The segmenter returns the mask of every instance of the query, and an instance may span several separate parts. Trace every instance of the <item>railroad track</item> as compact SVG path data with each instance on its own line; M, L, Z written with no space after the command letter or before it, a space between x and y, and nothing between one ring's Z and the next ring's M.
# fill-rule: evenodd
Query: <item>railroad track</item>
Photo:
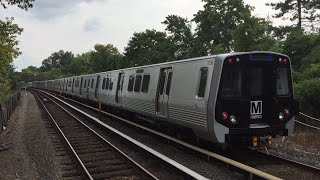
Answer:
M236 152L234 151L226 157L229 157L237 161L260 170L264 170L265 172L272 171L277 171L275 175L284 179L302 179L298 177L304 177L308 179L320 179L320 168L299 162L288 159L282 157L251 149L239 151Z
M228 156L231 158L238 161L251 167L257 167L257 169L243 168L243 166L236 163L231 165L241 169L242 171L246 171L253 176L257 176L267 178L266 174L263 175L255 170L259 169L261 170L268 169L267 165L273 168L282 167L289 167L297 171L296 172L308 174L310 178L314 178L316 179L320 178L320 169L316 167L306 164L273 155L269 155L265 153L257 151L248 150L247 153L251 155L247 156L244 154L238 154L238 157L249 157L245 159L234 158L234 156ZM154 130L140 125L108 113L103 111L101 111L102 114L116 118L147 131L160 136L167 139L178 143L197 151L202 153L210 157L216 158L226 162L224 158L216 154L211 152L204 149L198 148L180 141L176 139L166 135L162 133L157 132ZM86 105L72 99L67 99L68 101L79 104L79 105L84 106L93 110L98 111L98 109L91 106ZM288 176L282 173L280 177L286 177ZM290 176L290 170L288 174Z
M178 177L185 179L207 179L199 174L184 166L148 147L136 141L131 138L107 125L90 115L76 108L71 105L64 102L46 92L40 90L35 94L40 94L39 100L45 99L43 104L55 104L69 114L73 118L77 119L75 115L73 115L63 107L67 105L72 108L78 110L77 112L83 116L87 116L92 125L92 120L99 126L109 130L127 140L131 143L137 146L162 161L173 167L175 174L178 174ZM141 174L146 173L146 175L139 176L139 178L135 178L135 176L131 176L134 177L128 179L154 179L155 177L132 160L123 153L120 153L130 160L133 164L139 167L135 169L142 170ZM73 135L73 131L78 132L82 132L84 131L73 127L71 133ZM78 119L78 121L88 129L89 127ZM74 124L67 124L62 127L74 126ZM93 152L89 150L85 150L85 152L91 153ZM102 138L99 134L95 133L98 137ZM80 163L82 170L84 165ZM106 178L98 177L98 179L104 179ZM63 117L57 117L63 120ZM84 142L92 142L87 140ZM95 147L96 143L93 143L94 147ZM90 174L90 170L89 172L84 174ZM92 128L91 131L95 131ZM99 148L97 152L100 152ZM80 157L76 159L82 159ZM103 167L109 167L107 165ZM97 179L94 176L93 179ZM98 159L97 157L94 161ZM140 171L133 171L138 172Z
M41 93L35 93L41 103L55 125L55 127L72 153L74 162L78 165L78 169L74 169L74 164L70 162L70 158L66 162L61 164L72 166L64 176L67 178L77 178L81 177L85 179L158 179L131 159L101 136L96 133L90 128L48 96ZM60 144L56 144L56 148L62 148ZM59 156L66 156L65 151Z
M267 179L279 179L277 177L264 172L258 169L251 167L240 162L235 161L220 154L215 153L205 149L195 146L192 145L169 136L165 134L161 133L149 128L124 119L115 115L111 114L107 112L102 111L97 114L101 114L99 115L92 115L98 117L102 115L111 116L109 117L115 118L129 124L144 130L171 141L188 148L208 157L208 159L213 158L211 159L216 159L223 162L227 164L231 167L234 167L241 170L238 172L244 173L247 177L251 178L260 177ZM99 109L93 107L79 102L72 99L66 98L62 95L61 97L62 101L69 101L66 104L70 103L79 108L79 106L83 106L81 109L86 112L91 114L92 110L97 112ZM51 96L55 96L58 100L57 96L61 96L56 94L55 94ZM83 108L86 107L87 109Z

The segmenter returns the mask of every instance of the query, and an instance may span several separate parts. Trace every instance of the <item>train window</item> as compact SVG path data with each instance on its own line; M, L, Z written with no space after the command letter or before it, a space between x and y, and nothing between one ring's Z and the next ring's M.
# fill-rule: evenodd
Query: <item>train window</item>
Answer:
M94 79L92 79L91 82L91 89L93 89Z
M136 75L136 78L134 88L134 92L139 92L140 90L141 83L142 79L142 75L138 74L140 75Z
M95 89L99 89L100 83L100 76L97 76L97 80Z
M200 68L200 74L199 85L198 90L197 97L202 98L204 97L205 93L206 86L207 82L208 73L208 69L207 67L204 67Z
M85 80L83 88L87 87L86 86L87 81Z
M106 81L106 84L105 89L108 90L109 89L109 85L110 81L109 76Z
M131 92L133 89L133 88L135 77L134 75L130 75L129 79L128 88L127 90Z
M169 95L171 86L172 76L172 72L169 72L168 77L166 89L166 95Z
M113 82L110 81L109 86L109 90L112 90L113 88Z
M102 89L102 90L105 89L106 82L106 78L103 78Z
M252 96L260 96L264 94L263 87L263 68L257 67L253 67L255 68L250 68L249 71L248 77L247 77L249 81L249 95Z
M278 68L276 72L277 74L277 95L287 95L289 94L288 81L288 69L286 68Z
M226 68L223 70L222 79L222 96L227 97L239 96L242 94L241 89L241 82L242 76L241 69L239 68Z
M162 95L163 93L165 80L166 78L166 73L165 72L161 72L160 80L159 87L159 94Z
M141 92L146 92L144 93L148 92L148 90L150 79L150 75L148 74L144 74L143 79L141 90Z

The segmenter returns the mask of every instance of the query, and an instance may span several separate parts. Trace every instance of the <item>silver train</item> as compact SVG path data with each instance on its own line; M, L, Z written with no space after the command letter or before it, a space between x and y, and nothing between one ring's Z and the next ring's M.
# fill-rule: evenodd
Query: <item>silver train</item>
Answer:
M188 130L198 138L203 139L226 146L233 145L258 146L265 144L271 144L273 138L278 135L287 136L293 132L294 126L294 116L298 111L298 103L294 100L292 84L290 58L286 55L270 52L246 52L242 53L232 53L209 56L151 65L122 69L92 74L45 81L33 81L31 87L48 90L97 103L99 102L107 107L111 108L116 112L128 112L142 119L155 122L164 123L170 126Z

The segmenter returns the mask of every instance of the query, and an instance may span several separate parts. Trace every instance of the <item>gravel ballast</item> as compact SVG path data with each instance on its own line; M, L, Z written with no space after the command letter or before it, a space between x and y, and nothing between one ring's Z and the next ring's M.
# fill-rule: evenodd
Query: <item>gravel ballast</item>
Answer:
M8 145L9 149L0 151L0 171L1 179L61 179L58 161L54 155L54 151L49 138L37 104L33 95L29 92L22 91L21 96L21 100L19 105L14 112L11 117L6 128L0 136L0 144Z

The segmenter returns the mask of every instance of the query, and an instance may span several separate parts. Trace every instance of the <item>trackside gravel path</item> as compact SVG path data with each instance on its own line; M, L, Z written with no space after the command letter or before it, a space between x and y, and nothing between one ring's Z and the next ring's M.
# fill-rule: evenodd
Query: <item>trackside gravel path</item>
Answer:
M16 109L11 118L5 131L0 136L0 144L5 145L10 148L6 150L0 150L0 179L4 180L19 179L61 179L60 170L58 169L59 165L45 127L45 124L42 119L41 114L34 97L31 93L22 91L20 104Z

